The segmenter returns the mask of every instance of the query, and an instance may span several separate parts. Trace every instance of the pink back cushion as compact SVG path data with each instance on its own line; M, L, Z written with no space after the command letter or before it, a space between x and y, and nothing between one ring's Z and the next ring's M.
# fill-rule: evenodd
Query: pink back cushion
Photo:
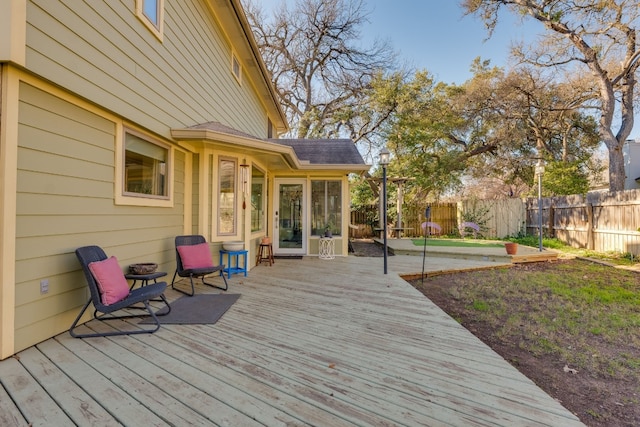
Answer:
M213 267L212 259L210 249L208 243L202 243L194 245L190 245L176 246L184 269L191 269Z
M101 294L102 304L109 305L121 301L129 295L129 285L119 265L116 257L113 256L105 260L89 263L89 268L97 283Z

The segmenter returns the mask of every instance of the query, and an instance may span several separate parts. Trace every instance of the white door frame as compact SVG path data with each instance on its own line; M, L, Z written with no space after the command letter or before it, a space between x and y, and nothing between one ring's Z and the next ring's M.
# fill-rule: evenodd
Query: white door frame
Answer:
M308 231L307 204L307 180L303 178L274 178L274 236L273 240L274 252L278 254L291 255L306 255L307 251L309 230ZM296 212L291 211L283 215L280 211L280 205L281 185L301 185L301 193L299 203L299 213L300 218L296 219Z

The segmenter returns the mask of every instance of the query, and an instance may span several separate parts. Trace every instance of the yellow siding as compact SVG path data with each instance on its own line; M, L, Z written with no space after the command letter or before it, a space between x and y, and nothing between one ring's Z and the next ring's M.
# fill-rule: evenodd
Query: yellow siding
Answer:
M164 42L159 41L135 15L135 1L94 1L88 2L41 0L33 0L27 4L27 67L50 81L72 90L79 95L142 126L168 138L170 128L181 128L209 121L218 121L260 137L266 137L267 119L265 110L245 73L240 85L230 70L231 47L205 1L165 1Z
M67 329L87 297L86 285L74 253L76 247L92 244L100 245L110 255L117 256L122 267L134 262L149 261L159 263L161 270L172 274L175 267L173 237L182 233L184 216L184 186L186 169L184 152L176 150L174 166L174 206L169 208L114 205L115 141L116 129L119 124L23 82L20 87L18 142L18 168L16 234L16 275L15 352ZM40 282L49 279L49 293L40 295Z

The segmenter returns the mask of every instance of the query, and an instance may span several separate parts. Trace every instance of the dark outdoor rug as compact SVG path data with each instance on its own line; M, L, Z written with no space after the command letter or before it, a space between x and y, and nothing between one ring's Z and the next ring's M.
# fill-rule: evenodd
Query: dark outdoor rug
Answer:
M184 296L171 303L171 312L167 315L158 317L161 324L215 324L222 316L235 302L240 296L240 294L197 294L193 296ZM139 323L146 324L153 323L153 319L147 318ZM166 311L166 307L157 312L156 314L161 314Z

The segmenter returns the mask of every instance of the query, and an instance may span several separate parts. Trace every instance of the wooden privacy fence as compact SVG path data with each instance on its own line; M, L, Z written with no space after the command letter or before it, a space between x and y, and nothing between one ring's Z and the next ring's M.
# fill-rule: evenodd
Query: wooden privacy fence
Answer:
M438 223L442 228L442 234L454 234L457 229L457 210L456 203L427 203L421 206L414 203L404 203L402 210L402 227L406 229L404 233L404 237L418 237L422 235L421 223L426 221L425 216L426 207L430 207L430 221ZM379 234L374 230L379 227L379 210L378 205L368 205L355 210L351 211L351 226L349 232L349 237L356 238L371 237ZM395 217L389 217L389 225L396 225L395 221Z
M589 193L585 196L576 195L547 198L542 198L542 231L543 235L557 238L573 247L590 249L599 252L615 252L630 253L635 256L640 255L640 190L627 190L618 192L599 192ZM526 212L527 234L539 235L539 212L538 199L529 197L526 201Z
M640 190L627 190L619 192L595 192L582 195L561 196L542 199L542 232L544 236L555 237L573 247L589 249L600 252L621 252L640 256ZM416 237L422 235L421 225L425 220L425 207L431 206L431 221L439 224L442 228L442 235L456 235L458 224L475 217L481 217L477 224L481 226L481 236L488 238L502 238L522 233L539 236L538 198L519 199L513 198L497 200L467 200L456 203L436 203L420 205L405 202L402 212L403 227L407 228L404 237ZM376 234L373 230L378 227L378 205L373 205L351 212L351 224L355 225L350 230L350 237L371 237Z
M516 198L508 198L510 199L486 200L476 200L474 199L458 202L458 213L459 221L472 221L477 223L481 228L481 233L483 237L490 238L502 238L510 236L515 236L522 232L525 233L525 205L522 199Z

